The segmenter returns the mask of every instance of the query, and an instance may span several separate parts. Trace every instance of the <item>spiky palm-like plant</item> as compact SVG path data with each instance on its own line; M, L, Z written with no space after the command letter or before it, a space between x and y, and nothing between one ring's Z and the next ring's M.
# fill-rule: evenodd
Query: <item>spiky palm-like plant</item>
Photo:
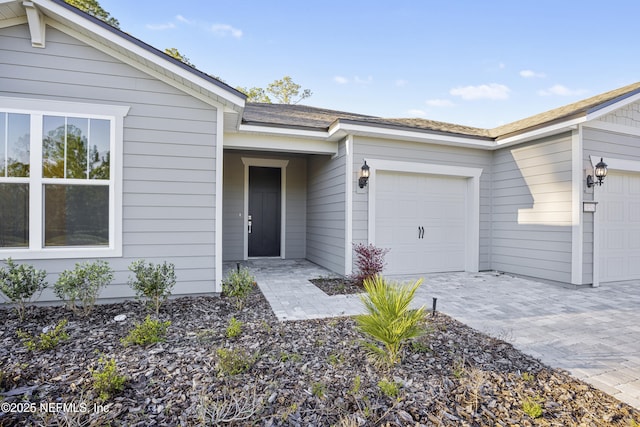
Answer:
M425 316L424 306L414 310L410 308L415 292L422 283L422 279L417 280L414 284L404 285L389 283L379 275L364 281L364 286L367 294L360 296L368 313L356 316L358 329L384 345L384 349L370 342L366 343L368 348L377 359L391 366L400 361L401 356L400 352L405 341L420 336L425 332L421 323Z

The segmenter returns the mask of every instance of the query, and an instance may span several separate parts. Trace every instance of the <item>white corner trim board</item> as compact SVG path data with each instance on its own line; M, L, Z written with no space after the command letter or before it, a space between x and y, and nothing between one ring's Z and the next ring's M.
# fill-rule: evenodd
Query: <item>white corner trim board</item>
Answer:
M467 191L466 196L469 209L466 214L467 236L465 247L465 271L477 272L479 268L479 255L480 179L483 169L452 165L434 164L366 158L364 159L370 167L370 175L368 185L368 229L369 243L376 244L376 171L384 171L401 172L467 178Z

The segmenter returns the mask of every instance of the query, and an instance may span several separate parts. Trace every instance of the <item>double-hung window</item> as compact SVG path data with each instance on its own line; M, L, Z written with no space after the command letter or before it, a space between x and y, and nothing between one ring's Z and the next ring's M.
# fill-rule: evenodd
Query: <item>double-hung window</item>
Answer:
M0 258L10 257L26 259L77 257L120 256L122 252L122 126L128 107L0 98Z

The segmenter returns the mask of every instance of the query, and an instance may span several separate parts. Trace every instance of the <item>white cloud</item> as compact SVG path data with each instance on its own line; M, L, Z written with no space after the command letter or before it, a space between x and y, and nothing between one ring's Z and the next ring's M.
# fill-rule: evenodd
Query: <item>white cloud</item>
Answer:
M487 84L475 86L471 86L457 87L450 90L450 95L459 96L465 100L472 100L483 99L500 100L509 98L510 89L505 85L494 83L492 83L487 85Z
M230 25L226 24L213 24L210 28L211 31L216 34L223 37L229 36L229 35L235 38L241 38L243 34L242 30L234 28Z
M453 102L447 99L430 99L425 101L426 104L433 107L451 107L455 105Z
M369 76L365 79L360 78L359 76L355 76L354 78L354 82L358 84L371 84L373 81L373 77L371 76Z
M399 79L394 82L396 87L402 87L406 86L409 82L407 80L401 79Z
M194 23L195 22L188 19L181 15L176 15L176 17L175 17L177 21L187 24L191 24L190 25Z
M157 31L172 29L176 28L176 25L172 22L168 22L170 23L162 24L149 24L145 25L146 28L150 30Z
M346 77L340 76L335 76L333 79L336 83L341 84L345 84L349 83L349 81Z
M581 95L587 93L588 91L584 89L571 89L559 84L557 84L547 89L538 91L539 96L553 96L551 95L568 96Z
M407 111L407 113L408 115L416 117L423 117L427 115L425 111L418 109L411 109Z
M523 70L519 73L521 77L528 78L542 78L546 77L546 73L536 72L532 70Z

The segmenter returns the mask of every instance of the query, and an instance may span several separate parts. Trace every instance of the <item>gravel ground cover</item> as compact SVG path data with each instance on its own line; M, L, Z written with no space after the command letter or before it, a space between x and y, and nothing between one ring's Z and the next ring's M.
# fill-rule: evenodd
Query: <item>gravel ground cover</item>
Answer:
M49 425L174 426L179 425L334 426L636 426L640 419L640 412L561 371L550 368L514 349L510 344L478 332L440 313L427 319L427 334L406 346L401 363L387 369L370 362L353 318L342 318L307 321L278 322L260 291L256 289L240 312L226 297L188 297L169 301L160 309L160 320L171 321L165 341L145 347L133 345L124 347L120 340L147 315L143 307L135 302L97 306L87 318L76 317L63 307L40 307L31 309L26 320L21 323L12 310L0 310L0 366L0 425ZM69 338L51 350L28 350L15 333L20 329L34 335L66 318ZM96 392L92 372L101 369L100 358L115 360L118 372L126 377L123 390L102 401ZM127 316L124 321L113 320L121 314Z

